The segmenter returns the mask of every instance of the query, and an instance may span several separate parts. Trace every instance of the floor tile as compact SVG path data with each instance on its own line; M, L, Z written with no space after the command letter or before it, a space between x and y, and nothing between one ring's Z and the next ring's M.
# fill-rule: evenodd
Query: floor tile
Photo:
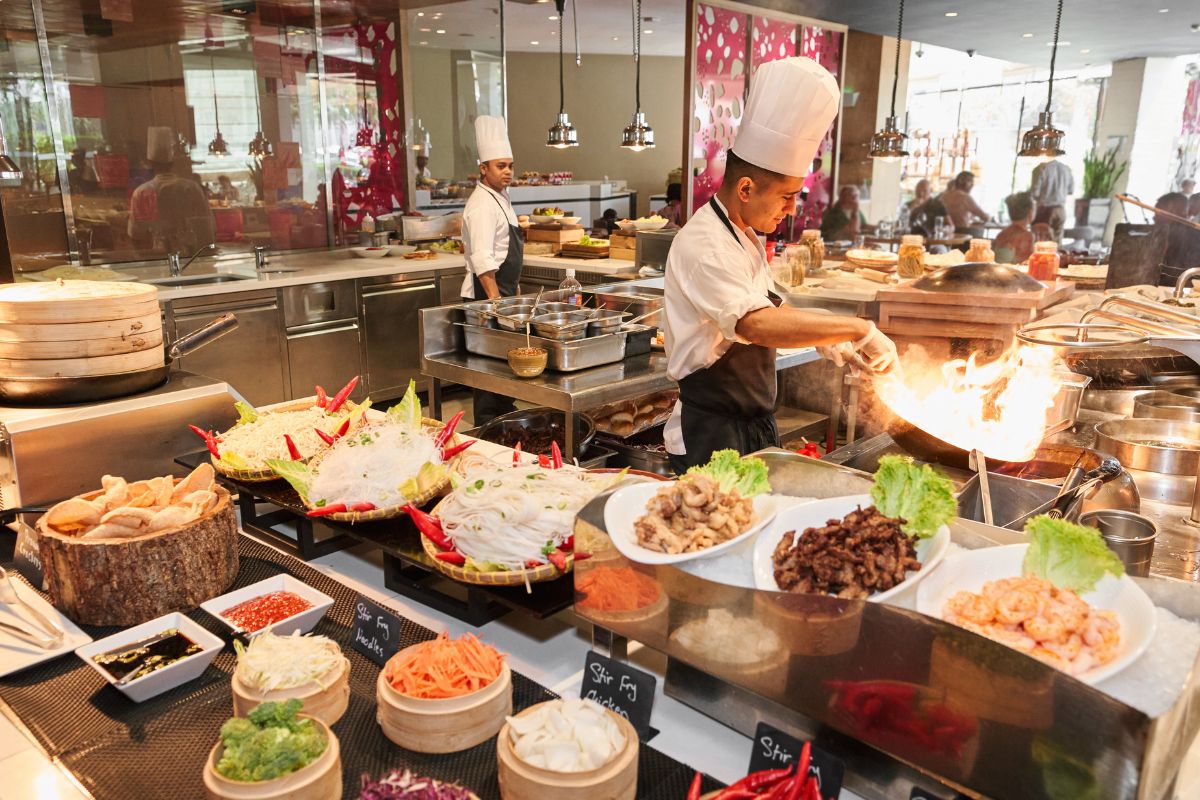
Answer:
M4 777L0 785L0 800L86 800L86 796L55 766L38 750L30 749L0 761L0 776Z

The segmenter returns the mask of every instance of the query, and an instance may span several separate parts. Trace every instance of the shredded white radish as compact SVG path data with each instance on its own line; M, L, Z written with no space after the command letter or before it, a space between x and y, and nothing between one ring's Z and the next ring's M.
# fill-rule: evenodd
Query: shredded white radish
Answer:
M325 636L300 635L298 630L287 636L278 636L268 629L253 638L247 646L234 642L238 653L237 675L242 682L252 689L262 692L293 688L313 683L325 688L332 684L332 673L343 658L340 646Z
M245 460L249 469L265 469L267 459L291 459L283 434L290 434L303 458L307 459L326 446L314 431L318 427L327 431L341 418L326 416L323 410L314 406L304 410L269 412L260 413L255 421L237 425L219 436L219 452L231 453Z
M442 464L441 456L434 442L434 435L388 418L353 431L335 443L321 458L308 492L309 500L316 505L371 503L377 508L387 508L409 502L400 489L403 484L416 476L425 463Z

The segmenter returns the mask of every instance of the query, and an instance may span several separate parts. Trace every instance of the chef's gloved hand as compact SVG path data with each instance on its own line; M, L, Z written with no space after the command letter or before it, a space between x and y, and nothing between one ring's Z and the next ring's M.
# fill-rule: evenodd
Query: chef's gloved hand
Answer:
M853 343L854 350L860 355L870 370L877 373L886 373L890 371L896 366L898 359L898 353L895 344L875 326L872 321L868 334L861 339Z
M850 342L841 342L833 344L816 346L817 353L823 358L830 361L837 367L842 367L849 363L853 367L864 365Z

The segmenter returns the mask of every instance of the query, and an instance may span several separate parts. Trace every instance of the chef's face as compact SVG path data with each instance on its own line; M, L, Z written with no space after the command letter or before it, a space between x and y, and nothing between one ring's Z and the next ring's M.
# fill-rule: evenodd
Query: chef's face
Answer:
M773 232L787 215L794 214L798 195L802 188L805 180L801 177L794 177L777 175L769 178L754 179L749 177L740 178L737 185L738 194L744 205L743 217L750 226L761 233L767 234Z
M493 189L502 190L511 184L513 176L513 159L495 159L480 163L480 171L482 179Z

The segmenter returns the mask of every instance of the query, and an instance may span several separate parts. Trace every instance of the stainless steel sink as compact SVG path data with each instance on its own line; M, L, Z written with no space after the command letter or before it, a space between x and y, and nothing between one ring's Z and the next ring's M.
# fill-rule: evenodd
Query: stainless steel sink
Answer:
M182 287L213 284L247 280L253 280L255 276L227 273L215 274L172 277L149 279L142 282L168 287Z
M268 275L292 273L300 271L298 268L275 268L273 269L267 269L259 270L257 274L260 275Z

